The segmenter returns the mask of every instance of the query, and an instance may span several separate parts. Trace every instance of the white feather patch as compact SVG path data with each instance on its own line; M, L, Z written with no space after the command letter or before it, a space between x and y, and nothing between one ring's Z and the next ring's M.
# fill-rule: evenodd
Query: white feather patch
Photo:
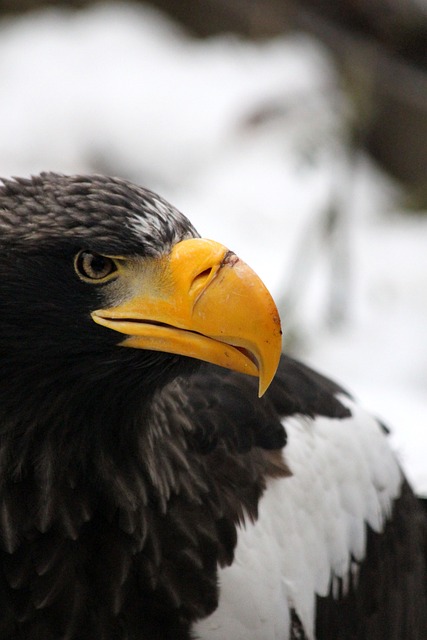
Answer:
M290 607L295 608L308 638L314 640L316 595L326 596L338 577L347 585L349 572L358 572L352 556L360 561L364 559L366 543L366 524L379 533L391 512L393 502L400 494L402 474L378 422L345 396L339 399L351 410L353 416L343 419L317 417L313 420L299 415L283 420L289 437L284 456L293 474L290 478L271 480L260 503L259 518L254 525L248 523L239 533L235 559L231 567L220 570L220 600L218 608L211 616L195 625L196 637L206 640L286 640L290 635Z

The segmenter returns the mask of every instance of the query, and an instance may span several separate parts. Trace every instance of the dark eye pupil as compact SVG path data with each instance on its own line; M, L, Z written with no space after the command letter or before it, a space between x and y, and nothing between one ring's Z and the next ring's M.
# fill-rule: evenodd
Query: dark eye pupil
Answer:
M94 254L90 258L90 270L96 274L100 274L103 275L108 269L108 263L106 259L102 256Z
M104 278L116 270L115 262L110 258L103 256L99 254L86 251L82 251L78 256L76 262L77 269L82 276L91 279L100 279Z

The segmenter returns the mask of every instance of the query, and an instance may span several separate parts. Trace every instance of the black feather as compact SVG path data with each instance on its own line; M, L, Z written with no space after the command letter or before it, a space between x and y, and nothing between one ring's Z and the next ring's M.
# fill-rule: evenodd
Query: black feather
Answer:
M268 477L284 477L290 473L277 453L287 444L281 418L296 414L344 419L350 413L337 397L343 389L290 358L283 358L276 378L265 397L258 400L256 380L213 367L199 367L193 360L156 352L116 348L113 333L94 324L89 317L103 294L91 290L76 278L72 266L76 250L88 249L114 255L146 257L166 253L177 240L198 235L187 219L155 194L117 179L45 174L34 178L6 181L0 189L0 571L0 639L13 640L190 640L192 623L214 611L218 602L217 567L232 564L239 526L246 520L255 520ZM375 576L363 569L349 596L342 594L340 609L330 597L318 602L318 637L372 639L359 624L343 622L344 613L352 609L354 620L360 607L371 604L375 628L390 626L384 618L387 585L395 581L395 596L413 599L420 611L393 604L394 618L405 639L425 640L426 595L419 585L425 578L425 517L408 488L396 505L385 535L368 535L368 558L377 563ZM395 564L411 546L404 583L399 583ZM295 634L301 631L294 615Z

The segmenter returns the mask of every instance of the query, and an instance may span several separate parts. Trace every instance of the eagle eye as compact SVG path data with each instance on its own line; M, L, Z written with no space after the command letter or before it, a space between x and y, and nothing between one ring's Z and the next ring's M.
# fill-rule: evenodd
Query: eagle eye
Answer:
M80 278L86 281L92 281L100 283L110 279L109 277L117 271L117 265L114 259L94 252L84 250L79 252L75 258L74 264L76 271Z

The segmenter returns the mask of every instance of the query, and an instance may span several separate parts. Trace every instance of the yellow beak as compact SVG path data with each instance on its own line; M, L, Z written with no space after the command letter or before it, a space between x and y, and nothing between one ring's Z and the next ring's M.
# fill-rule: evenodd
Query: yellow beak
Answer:
M199 359L240 372L259 377L259 396L266 391L277 369L281 350L281 336L280 321L276 307L267 289L255 273L242 261L220 244L206 239L188 239L176 244L169 255L160 258L144 260L143 272L135 279L131 288L132 294L117 306L92 312L92 317L95 322L126 335L120 346L162 351Z

